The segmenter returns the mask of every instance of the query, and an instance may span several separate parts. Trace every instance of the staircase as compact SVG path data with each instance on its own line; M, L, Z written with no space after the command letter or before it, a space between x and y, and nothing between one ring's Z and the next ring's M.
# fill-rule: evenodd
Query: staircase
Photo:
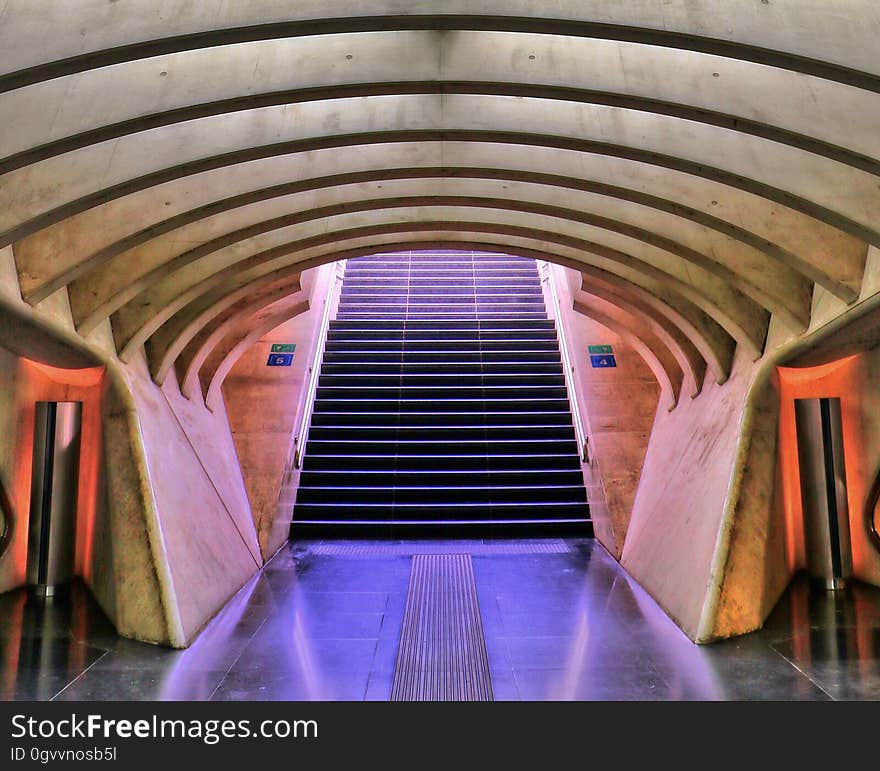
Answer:
M535 261L503 255L463 252L403 253L367 256L347 262L337 319L330 325L291 530L296 537L320 534L401 537L409 535L474 535L487 536L591 534L591 526L554 323L547 318Z

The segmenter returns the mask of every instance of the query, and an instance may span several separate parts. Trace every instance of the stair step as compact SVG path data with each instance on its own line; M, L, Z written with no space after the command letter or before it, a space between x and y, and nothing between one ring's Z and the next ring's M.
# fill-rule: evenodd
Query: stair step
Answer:
M509 333L492 331L483 333L458 330L446 335L442 331L378 329L363 329L340 332L331 332L327 337L327 345L330 350L336 350L340 347L360 346L361 347L392 344L411 350L468 350L469 345L472 350L490 350L503 351L527 346L533 350L559 350L555 330L513 330Z
M362 521L340 520L335 522L323 521L292 521L290 531L291 537L307 539L322 538L339 538L343 539L366 538L391 540L436 538L487 539L499 539L563 537L589 538L593 536L593 527L590 519L520 520L512 522L497 519L490 522L468 521L459 522L439 521Z
M498 329L508 332L514 329L555 330L555 322L546 318L518 322L514 324L506 321L489 319L483 319L476 321L444 321L435 319L431 321L414 321L405 323L398 321L346 322L338 320L330 321L330 331L349 328L365 329L374 328L392 328L421 329L429 331L456 329L464 329L484 331Z
M409 427L414 428L440 426L453 430L472 425L495 427L572 426L572 419L569 411L546 412L507 412L487 413L479 409L469 412L406 412L392 411L380 412L372 411L354 412L322 411L313 413L312 426L336 427L342 425L349 427Z
M515 426L470 426L466 427L426 426L411 427L401 426L390 427L347 425L313 425L309 434L309 439L346 442L376 441L425 442L430 443L448 441L483 441L492 442L504 440L557 440L574 439L573 426L555 425Z
M446 362L416 363L363 361L359 362L328 362L326 360L322 368L322 375L359 376L375 375L390 376L429 375L433 374L446 376L451 374L470 375L528 375L545 374L562 375L562 366L560 362L551 363L533 362Z
M427 300L448 296L462 296L480 297L505 293L511 296L533 298L543 298L543 292L540 287L534 287L534 280L522 279L502 282L498 281L474 281L470 279L457 283L451 280L437 279L420 280L407 283L405 279L384 281L378 280L368 280L347 282L341 293L341 297L344 302L367 297L387 297L391 298L406 297L411 295L420 296Z
M465 471L472 474L484 471L581 471L577 456L567 452L554 452L546 450L529 455L517 454L505 454L501 451L481 452L474 454L460 453L456 455L438 454L430 448L425 452L407 455L382 454L352 454L346 451L317 455L306 454L303 467L304 471L319 470L344 470L352 473L362 471Z
M374 351L378 349L387 352L415 353L422 354L437 351L446 353L453 352L480 353L496 353L519 351L527 346L531 352L555 352L558 356L558 346L555 336L539 340L481 340L477 338L470 340L437 340L427 339L423 340L379 339L353 340L349 339L339 340L330 339L327 343L324 352L342 352L346 353L369 350Z
M398 291L390 291L387 287L379 291L365 291L360 288L356 291L342 291L341 298L347 309L360 304L419 305L435 302L440 298L445 302L494 305L526 302L543 306L543 296L539 289L527 291L520 289L500 291L498 287L489 287L477 289L473 287L436 287L431 291L420 290L416 292L402 288Z
M293 510L296 520L316 521L361 520L395 521L400 520L423 521L476 521L487 523L497 520L514 522L522 520L537 521L551 519L589 519L588 505L582 502L524 503L517 502L501 503L408 503L404 504L366 503L354 507L347 503L297 502Z
M314 404L314 414L346 412L386 412L395 411L404 414L424 412L428 407L432 413L478 413L482 414L505 413L518 413L524 411L539 411L564 412L570 415L567 395L555 398L518 398L514 400L506 398L499 399L481 398L449 398L427 404L424 399L396 398L373 399L367 400L356 398L330 398L319 395Z
M487 486L544 485L569 485L583 486L583 478L580 470L553 469L536 471L520 470L497 470L476 472L470 469L434 470L376 470L358 470L357 483L362 487L410 487L431 486L436 488L455 487L460 485L480 483ZM350 485L353 478L351 470L310 470L302 472L299 486L320 488Z
M490 440L472 439L440 439L431 441L398 439L361 439L357 440L325 439L310 439L307 445L307 454L348 454L379 455L384 454L393 456L422 454L426 451L442 455L465 455L497 453L511 455L524 455L554 453L571 453L577 456L577 446L574 438L533 438L512 440L506 439Z
M420 386L408 384L404 386L396 385L380 386L366 385L319 385L317 392L317 399L359 399L363 400L418 399L423 402L465 398L470 399L523 399L528 398L561 399L567 398L567 392L564 385L512 385L508 384L486 385L450 385L442 386L434 384Z
M349 351L326 351L324 357L324 366L330 364L373 363L418 364L438 365L476 363L497 364L518 363L555 363L560 361L559 351L433 351L397 352L368 349Z
M321 503L346 504L354 506L383 503L387 505L423 505L432 504L453 505L457 503L473 504L482 503L584 503L587 499L582 481L576 485L537 485L503 486L476 485L464 486L426 486L380 487L374 486L318 487L301 485L298 492L298 502L303 503Z
M560 373L494 373L490 372L473 374L440 371L432 373L416 374L382 374L372 373L350 374L321 374L318 383L319 387L350 386L360 388L408 387L453 386L457 388L473 387L490 388L497 386L565 386L564 376Z

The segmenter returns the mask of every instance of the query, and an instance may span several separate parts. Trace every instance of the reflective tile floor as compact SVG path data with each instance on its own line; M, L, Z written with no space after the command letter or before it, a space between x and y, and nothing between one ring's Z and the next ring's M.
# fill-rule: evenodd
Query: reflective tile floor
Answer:
M173 651L120 639L84 589L75 587L70 603L46 607L28 603L24 591L0 595L0 699L291 700L316 699L383 700L389 697L413 550L472 554L495 699L561 700L880 699L880 590L857 584L843 597L810 594L805 581L797 581L759 633L711 646L694 646L601 547L590 539L561 541L388 543L303 542L288 546L230 602L186 651Z

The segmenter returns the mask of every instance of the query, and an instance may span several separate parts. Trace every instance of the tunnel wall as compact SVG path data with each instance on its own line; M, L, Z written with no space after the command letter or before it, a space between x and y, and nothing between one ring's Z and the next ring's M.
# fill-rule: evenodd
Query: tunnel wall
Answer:
M751 426L744 424L746 408L758 366L740 353L737 357L730 379L721 386L708 379L697 398L684 400L672 411L658 410L654 424L642 474L634 503L621 563L652 595L692 639L699 637L704 610L712 582L723 515L731 503L731 491L743 467L742 452Z
M84 580L121 634L155 642L178 645L188 641L262 564L246 496L225 414L212 412L184 399L172 379L160 390L136 364L125 371L130 393L123 394L106 383L103 368L67 370L32 362L0 348L0 427L7 439L0 450L0 473L14 510L13 540L0 561L0 592L25 585L35 401L83 401L81 469L77 513L75 572ZM159 522L152 535L143 518L153 510ZM166 616L180 619L177 632ZM163 549L155 551L155 537L162 539Z
M305 406L304 398L323 312L323 299L327 293L333 267L328 265L303 274L304 293L309 298L310 308L261 336L236 362L224 381L222 393L244 480L263 559L269 559L288 539L299 474L293 463L294 435ZM295 343L296 349L291 367L268 367L266 362L273 343Z
M144 361L135 359L126 369L143 445L145 462L167 562L169 586L184 641L189 641L202 627L262 565L257 539L225 414L184 400L172 379L160 388L152 382Z
M13 540L0 561L0 592L16 588L25 583L35 400L80 400L84 402L82 468L79 493L75 568L122 636L183 647L262 564L250 510L225 412L184 398L173 375L160 387L153 382L142 354L126 365L116 357L109 328L98 330L85 345L75 337L65 289L31 310L6 274L0 301L25 350L55 360L53 364L27 360L20 352L0 347L0 424L6 439L0 448L0 473L14 509Z
M576 271L553 266L561 313L557 323L563 324L574 371L578 407L589 438L590 462L582 465L590 510L596 537L615 558L620 559L625 541L634 500L660 395L660 388L653 374L638 354L617 334L586 316L574 310L570 279L579 276ZM618 364L616 368L594 369L590 364L588 345L611 344ZM552 299L545 293L546 306L552 310Z

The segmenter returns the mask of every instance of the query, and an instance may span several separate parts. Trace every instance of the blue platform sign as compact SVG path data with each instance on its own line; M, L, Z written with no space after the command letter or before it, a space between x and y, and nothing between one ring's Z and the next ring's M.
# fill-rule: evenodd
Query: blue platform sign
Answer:
M271 353L268 358L267 362L267 366L274 367L291 367L293 360L293 354L289 353Z
M612 354L605 354L601 355L590 355L590 359L592 368L614 368L617 366L615 356Z

